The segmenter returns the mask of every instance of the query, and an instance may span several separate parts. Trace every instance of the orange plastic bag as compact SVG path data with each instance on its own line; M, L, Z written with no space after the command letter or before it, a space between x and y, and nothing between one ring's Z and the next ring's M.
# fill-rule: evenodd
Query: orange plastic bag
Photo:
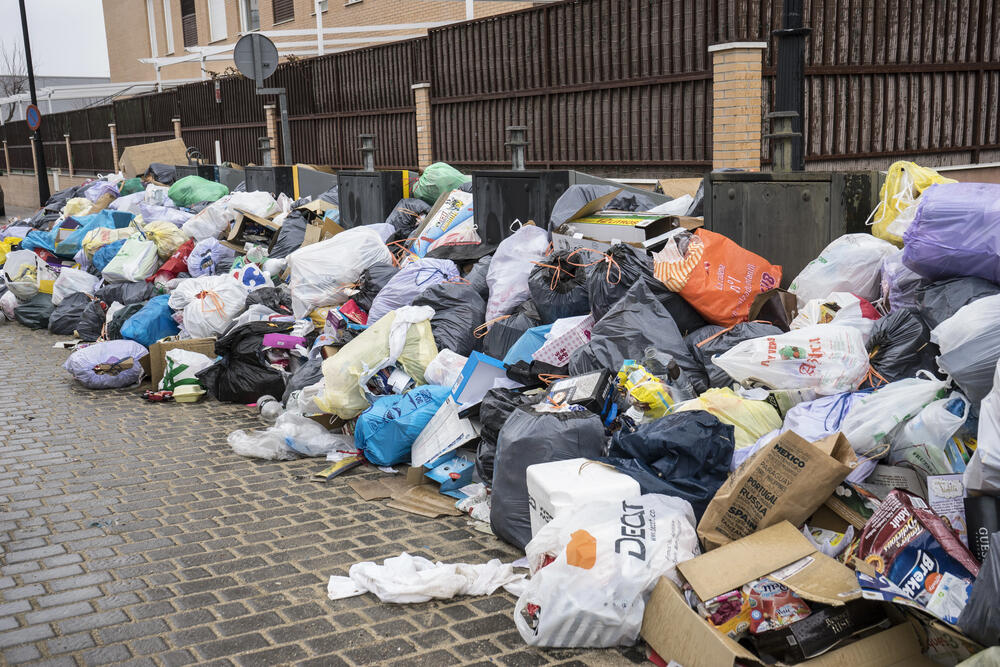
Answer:
M749 310L756 295L779 286L783 269L740 246L725 236L699 228L690 239L686 253L681 257L674 244L672 252L670 245L662 251L654 255L654 273L667 287L678 293L710 323L722 326L731 326L748 320Z

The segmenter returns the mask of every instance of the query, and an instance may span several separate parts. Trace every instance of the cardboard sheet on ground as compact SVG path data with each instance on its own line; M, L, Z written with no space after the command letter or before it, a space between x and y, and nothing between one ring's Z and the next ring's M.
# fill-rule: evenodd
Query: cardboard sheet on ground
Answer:
M411 467L403 474L384 477L372 480L360 479L347 481L352 489L364 500L369 501L390 498L388 506L432 519L444 515L462 515L455 507L455 499L441 494L437 486L424 476L424 467Z

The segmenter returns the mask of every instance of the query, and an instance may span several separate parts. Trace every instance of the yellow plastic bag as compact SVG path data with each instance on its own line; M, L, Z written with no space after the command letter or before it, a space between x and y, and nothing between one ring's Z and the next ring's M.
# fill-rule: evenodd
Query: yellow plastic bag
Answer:
M651 374L641 365L627 359L618 374L618 381L626 391L631 400L644 410L644 417L655 419L665 416L671 409L675 402L666 383Z
M0 242L0 265L1 267L6 260L7 254L11 252L15 246L19 244L24 239L12 237L10 237Z
M166 221L154 221L145 225L143 229L147 239L155 243L157 249L157 253L161 260L167 259L188 239L187 235L173 223Z
M322 306L311 311L308 315L317 330L322 331L326 324L328 313L336 307L333 306Z
M890 166L884 183L880 192L880 200L872 214L873 224L873 235L901 247L903 244L901 232L906 229L891 229L892 223L905 211L915 204L922 192L932 185L937 184L955 183L956 181L942 176L932 169L920 166L913 162L897 161ZM906 215L911 216L914 210Z
M109 229L106 227L99 227L89 231L83 238L83 242L80 246L89 259L94 259L94 253L110 243L126 239L134 234L136 230L130 229Z
M348 343L335 354L324 361L322 367L325 385L324 393L315 399L316 404L323 412L334 414L345 420L354 418L370 405L361 386L377 371L392 364L398 364L419 385L425 383L424 370L438 353L430 323L434 311L428 307L404 307L392 311Z
M769 402L745 399L729 388L714 388L706 391L697 398L675 406L674 413L693 410L704 410L716 416L721 422L734 426L735 450L754 445L760 437L774 430L781 428L783 421L774 407Z
M62 212L65 217L81 216L88 215L91 211L93 207L92 203L87 198L71 198L66 203Z

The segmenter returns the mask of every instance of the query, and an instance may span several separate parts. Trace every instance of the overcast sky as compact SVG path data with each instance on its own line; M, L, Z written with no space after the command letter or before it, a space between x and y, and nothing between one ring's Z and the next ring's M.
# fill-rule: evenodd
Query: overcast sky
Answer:
M36 76L54 76L109 77L109 70L103 12L101 0L25 0L34 67ZM17 0L0 0L0 47L23 49L19 4ZM8 73L0 69L0 74Z

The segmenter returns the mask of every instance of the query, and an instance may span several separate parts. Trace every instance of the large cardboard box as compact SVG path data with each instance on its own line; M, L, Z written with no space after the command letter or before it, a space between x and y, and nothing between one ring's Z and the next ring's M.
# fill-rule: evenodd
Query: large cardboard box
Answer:
M154 343L149 349L149 354L140 361L146 373L151 379L153 390L157 388L164 373L166 352L173 349L182 349L201 353L213 359L216 357L215 348L216 339L212 337L160 342Z
M678 570L700 598L706 600L765 576L783 584L806 600L838 605L861 597L861 591L853 572L842 564L822 554L787 520L678 565ZM712 626L689 607L678 587L666 577L660 579L646 607L641 633L644 640L665 660L673 660L687 667L716 667L736 664L763 665L754 654ZM924 658L915 628L906 622L798 664L823 667L847 665L854 667L880 667L935 664Z
M126 178L141 176L145 173L150 163L156 162L170 165L187 164L187 149L183 140L175 138L166 141L154 142L126 147L123 151L119 161L119 168Z

